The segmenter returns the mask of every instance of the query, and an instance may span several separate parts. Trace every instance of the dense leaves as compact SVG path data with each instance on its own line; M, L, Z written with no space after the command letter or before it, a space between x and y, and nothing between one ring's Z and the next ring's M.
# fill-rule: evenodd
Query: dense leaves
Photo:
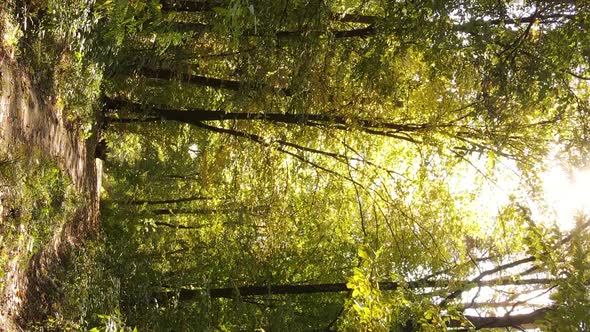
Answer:
M105 86L104 110L108 129L107 229L113 230L114 253L119 251L124 311L132 325L189 329L251 329L438 330L456 326L495 327L529 324L546 316L576 323L580 318L564 318L575 298L586 299L582 263L587 255L577 239L584 238L586 224L582 221L571 236L533 218L524 198L540 199L539 176L549 155L558 152L575 165L585 165L587 158L588 61L587 6L581 2L546 2L517 4L485 1L381 2L191 1L169 0L144 3L106 2L105 41L113 55L105 65L110 75ZM483 319L463 314L484 296L482 306L513 311L516 307L531 308L519 293L555 289L554 302L541 311L503 319L491 308ZM507 168L521 179L509 200L487 203L488 192L507 177ZM501 206L498 214L482 206ZM562 271L572 258L571 273Z
M101 83L99 109L105 125L106 154L102 217L108 259L104 262L120 290L118 307L111 316L96 317L145 330L344 330L401 331L542 326L550 330L587 330L588 293L587 216L580 216L573 231L561 230L543 209L542 176L555 155L568 167L588 167L590 6L584 1L372 1L154 0L144 1L100 0L87 7L70 28L57 21L51 31L85 36L69 43L77 59L64 69L89 74L76 81L58 81L62 107L83 115ZM88 93L90 102L78 97Z

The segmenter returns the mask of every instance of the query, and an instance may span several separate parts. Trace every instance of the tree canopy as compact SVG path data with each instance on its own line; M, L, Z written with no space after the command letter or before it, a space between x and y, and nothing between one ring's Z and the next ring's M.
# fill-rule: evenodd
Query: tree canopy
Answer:
M100 18L90 48L104 69L102 110L107 148L103 222L121 284L120 308L129 325L148 330L314 330L429 331L538 326L551 330L587 330L589 218L581 214L572 230L563 230L543 209L542 176L555 156L567 167L588 167L589 157L590 4L585 1L456 1L150 0L146 1L100 0L94 7Z

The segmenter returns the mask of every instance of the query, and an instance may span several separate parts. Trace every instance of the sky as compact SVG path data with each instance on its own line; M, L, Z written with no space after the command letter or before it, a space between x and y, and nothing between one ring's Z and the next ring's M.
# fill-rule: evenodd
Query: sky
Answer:
M590 213L590 169L580 170L575 170L568 172L558 165L543 174L545 196L551 213L555 215L558 224L562 230L571 230L575 225L575 217L578 212Z

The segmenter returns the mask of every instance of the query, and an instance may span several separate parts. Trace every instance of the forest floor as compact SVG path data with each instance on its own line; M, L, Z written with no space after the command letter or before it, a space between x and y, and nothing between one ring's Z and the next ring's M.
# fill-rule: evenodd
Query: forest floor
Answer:
M99 234L99 199L102 164L94 155L97 139L96 130L86 133L79 128L80 123L67 118L56 105L56 97L43 92L32 79L27 66L19 64L10 51L0 46L0 67L1 85L0 114L0 165L3 169L0 182L0 331L20 330L32 322L46 320L48 316L54 316L56 295L62 290L55 276L63 271L73 253Z

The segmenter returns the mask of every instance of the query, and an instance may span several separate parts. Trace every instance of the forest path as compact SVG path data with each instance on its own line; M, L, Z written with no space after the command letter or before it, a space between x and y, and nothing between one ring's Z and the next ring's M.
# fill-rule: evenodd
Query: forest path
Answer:
M18 144L38 148L58 163L63 171L69 175L85 205L75 212L73 220L69 220L63 227L55 231L49 243L33 256L26 267L20 266L15 262L11 264L4 279L4 294L0 294L0 329L16 330L20 324L34 319L50 305L45 298L48 289L55 286L50 277L52 271L58 268L67 255L84 244L86 240L98 234L99 193L101 184L102 163L94 158L94 152L97 142L96 134L85 140L80 134L80 130L66 121L65 117L57 112L52 98L40 95L34 86L28 73L14 61L6 58L0 61L1 90L0 101L0 144L7 146Z

